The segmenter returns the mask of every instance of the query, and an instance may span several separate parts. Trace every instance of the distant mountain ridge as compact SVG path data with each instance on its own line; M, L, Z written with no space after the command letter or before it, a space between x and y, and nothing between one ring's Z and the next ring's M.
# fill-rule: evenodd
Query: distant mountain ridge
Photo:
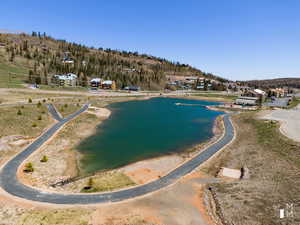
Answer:
M300 88L300 75L299 78L278 78L274 79L256 80L252 80L241 82L251 87L262 88L280 88L284 87L295 88Z

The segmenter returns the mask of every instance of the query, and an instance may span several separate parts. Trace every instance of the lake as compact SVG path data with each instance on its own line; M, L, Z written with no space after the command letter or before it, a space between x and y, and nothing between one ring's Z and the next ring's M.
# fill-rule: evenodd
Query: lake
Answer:
M80 164L84 172L89 173L101 170L112 169L116 168L141 160L145 159L183 151L209 139L214 135L212 130L214 122L217 116L223 113L206 109L203 105L215 105L219 103L205 101L171 98L152 98L148 100L139 100L115 103L109 105L108 107L112 112L111 116L99 125L95 134L82 141L78 147L79 151L84 154Z

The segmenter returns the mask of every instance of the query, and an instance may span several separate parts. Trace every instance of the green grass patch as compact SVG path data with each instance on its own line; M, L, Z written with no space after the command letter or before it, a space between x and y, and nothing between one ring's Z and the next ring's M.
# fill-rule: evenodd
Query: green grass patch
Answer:
M9 64L7 64L0 62L0 88L13 88L22 87L22 86L25 82L26 78L27 80L28 69L25 68L19 65Z
M92 192L97 192L110 191L134 185L135 184L129 177L122 173L118 172L107 172L92 178L92 185L89 179L86 185L91 187L88 189L83 188L81 192L89 193Z

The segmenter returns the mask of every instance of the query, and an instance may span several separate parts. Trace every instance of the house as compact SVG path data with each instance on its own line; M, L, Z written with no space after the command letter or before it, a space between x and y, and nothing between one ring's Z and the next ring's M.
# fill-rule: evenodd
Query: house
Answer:
M91 88L97 88L101 86L102 80L101 78L94 78L90 80L90 84Z
M270 89L269 92L269 96L275 96L277 98L283 97L287 97L288 91L286 89L280 88L276 88L274 89Z
M62 61L64 64L74 64L74 60L70 59L66 59Z
M54 75L52 78L52 82L60 86L76 86L77 82L77 75L72 73L67 73L69 74L58 75Z
M114 81L110 80L104 80L101 84L101 88L106 89L115 89L115 85L116 86Z
M242 94L242 96L247 97L254 97L258 98L260 102L264 102L266 97L266 92L262 90L258 89L253 89L255 90L245 90Z
M235 104L240 105L246 105L251 106L258 105L260 100L259 101L259 97L253 97L245 96L241 96L235 100Z

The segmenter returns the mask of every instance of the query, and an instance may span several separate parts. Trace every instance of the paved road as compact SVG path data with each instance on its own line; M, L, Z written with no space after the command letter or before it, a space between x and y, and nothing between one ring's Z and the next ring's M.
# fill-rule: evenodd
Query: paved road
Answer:
M85 105L82 109L57 123L39 138L5 165L0 174L0 186L7 192L13 195L23 198L35 201L59 204L86 204L110 202L116 202L144 195L155 191L165 187L173 183L196 168L212 156L233 139L234 134L234 130L228 114L224 114L225 134L222 139L221 139L198 155L193 158L163 177L159 179L143 185L123 190L113 192L89 194L67 194L44 192L25 185L19 182L16 177L17 170L20 165L30 154L36 150L46 141L62 126L67 122L87 109L88 105Z
M62 121L63 119L62 117L54 106L53 104L47 104L47 106L48 110L54 119L58 121Z
M268 102L264 103L265 106L272 107L280 107L284 108L288 106L288 103L290 98L286 97L288 98L277 98L273 101L272 102Z

